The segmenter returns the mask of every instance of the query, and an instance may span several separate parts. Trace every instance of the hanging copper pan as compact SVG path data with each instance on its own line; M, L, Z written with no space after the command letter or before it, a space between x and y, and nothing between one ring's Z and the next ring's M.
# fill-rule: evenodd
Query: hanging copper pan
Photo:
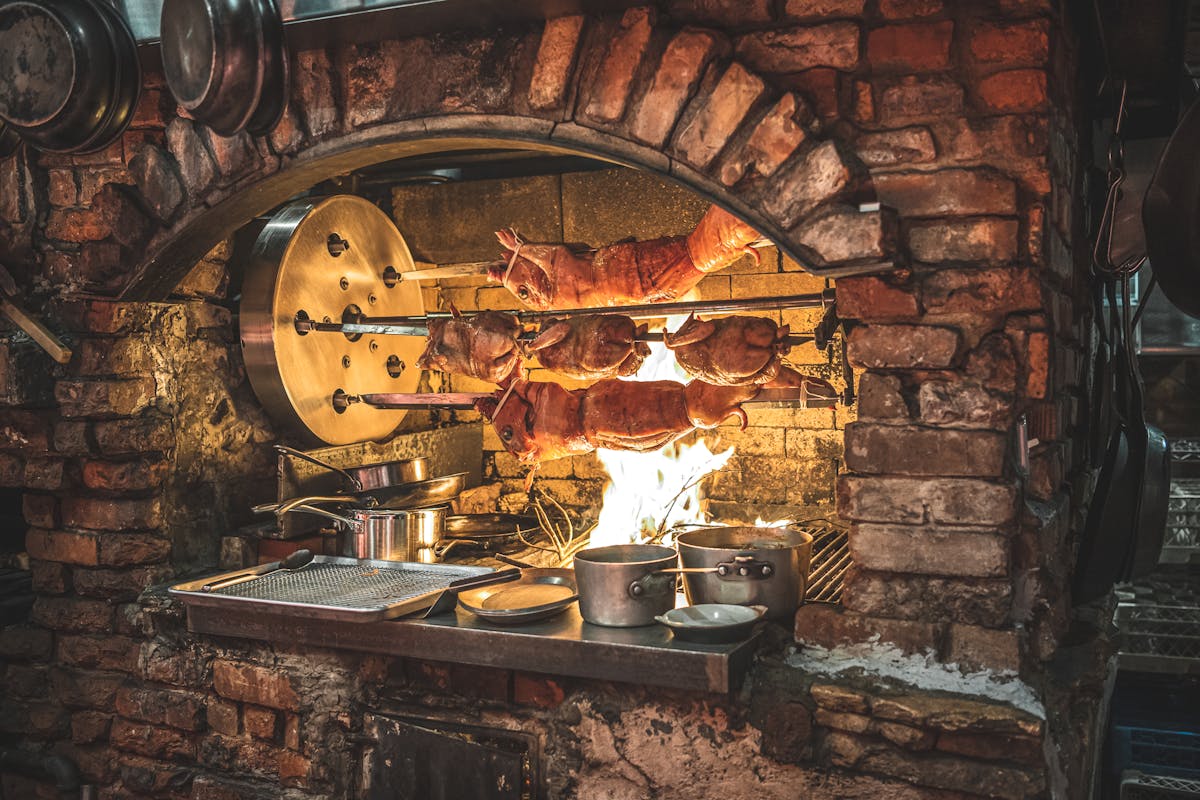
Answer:
M232 136L249 127L256 136L268 132L278 121L286 104L287 82L287 58L283 40L281 16L273 0L165 0L162 7L161 26L161 45L165 79L174 97L190 116L222 136Z

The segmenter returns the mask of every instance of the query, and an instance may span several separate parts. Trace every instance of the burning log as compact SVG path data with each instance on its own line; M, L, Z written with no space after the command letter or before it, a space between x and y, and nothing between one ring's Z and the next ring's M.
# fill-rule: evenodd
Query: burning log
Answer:
M666 237L647 241L615 244L584 253L576 253L563 244L532 244L523 242L513 230L497 231L498 239L508 252L506 264L489 270L490 280L504 284L526 307L542 310L554 310L662 302L680 297L695 287L706 274L729 266L747 253L755 253L750 245L761 237L755 230L724 210L713 205L688 237Z

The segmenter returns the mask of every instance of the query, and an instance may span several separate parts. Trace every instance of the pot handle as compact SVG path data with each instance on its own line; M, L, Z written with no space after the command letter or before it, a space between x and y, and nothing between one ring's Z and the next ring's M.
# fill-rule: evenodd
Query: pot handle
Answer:
M298 512L309 513L343 523L353 529L357 528L357 524L354 519L342 516L316 507L303 504L306 499L301 499L299 505L293 505L289 504L289 508L283 509L282 504L276 508L267 510L274 510L276 514L280 515L290 512ZM258 510L263 507L256 507L255 511L259 513L264 513Z
M310 505L314 503L336 503L355 502L357 498L339 495L331 496L312 496L293 498L276 503L270 503L258 505L252 508L253 513L273 513L280 515L291 511L302 505ZM368 508L374 508L379 502L373 498L366 498L366 501L361 504Z
M481 543L475 540L459 539L452 539L454 540L442 541L432 546L430 549L436 559L440 561L454 548L460 544L468 544L477 546Z
M628 586L627 591L630 597L637 599L653 594L659 594L674 589L676 581L673 573L680 572L676 569L666 569L651 572L634 581ZM663 581L663 576L670 575L669 582ZM657 587L660 582L665 584L662 590Z
M363 489L361 481L348 472L329 463L298 450L277 443L273 448L280 454L302 460L339 474L353 487L355 492L359 492Z

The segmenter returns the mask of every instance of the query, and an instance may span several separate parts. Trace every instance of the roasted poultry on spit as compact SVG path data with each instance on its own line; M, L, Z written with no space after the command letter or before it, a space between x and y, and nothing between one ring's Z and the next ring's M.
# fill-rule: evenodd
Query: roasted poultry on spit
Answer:
M526 355L535 355L542 366L561 375L581 380L593 380L621 376L626 377L634 375L651 352L649 346L636 338L646 333L647 325L638 326L629 317L618 315L590 315L553 321L543 326L538 336L525 346Z
M730 416L737 416L745 427L747 419L741 404L759 394L760 386L716 386L695 380L687 385L671 381L637 382L606 378L584 389L568 390L557 384L513 378L505 387L476 403L476 408L489 419L506 448L523 463L532 465L559 458L587 453L599 448L640 451L654 451L698 428L714 428Z
M540 310L553 310L600 307L668 301L685 295L707 274L729 266L753 249L748 246L761 237L753 228L722 209L712 206L691 234L685 237L667 237L639 242L614 244L580 254L561 244L527 244L512 230L499 231L496 235L508 253L504 264L489 271L490 280L504 284L525 306Z
M771 319L752 316L733 316L701 321L693 313L676 332L664 335L664 343L674 354L677 362L691 377L716 385L746 385L801 386L803 381L813 380L782 364L781 359L790 349L788 338L790 332L789 325L779 326Z

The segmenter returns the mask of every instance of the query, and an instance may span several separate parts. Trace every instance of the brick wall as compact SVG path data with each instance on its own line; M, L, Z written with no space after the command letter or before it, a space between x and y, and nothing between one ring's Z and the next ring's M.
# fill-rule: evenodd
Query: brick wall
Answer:
M271 137L223 139L177 115L154 74L132 130L107 152L84 157L21 155L0 164L0 233L17 279L77 352L64 369L6 339L0 431L0 479L23 490L37 600L30 623L0 632L5 684L0 726L5 742L73 757L105 797L275 797L354 796L364 708L430 708L537 731L548 743L548 781L557 796L727 795L754 773L762 796L794 796L798 786L819 797L1041 796L1064 784L1079 796L1096 676L1055 672L1067 617L1073 524L1084 498L1070 495L1083 451L1073 440L1080 370L1078 285L1080 129L1069 22L1049 0L679 1L650 12L507 29L484 39L471 33L295 54L293 108ZM530 676L189 637L177 606L142 588L215 560L217 539L262 495L273 431L247 389L227 309L220 241L306 183L398 153L397 141L484 131L611 155L673 176L739 210L787 249L819 262L904 254L907 268L890 276L838 280L839 310L851 324L849 356L861 373L859 417L847 425L837 499L858 565L847 581L843 609L803 608L795 630L802 643L833 645L874 637L967 666L1018 668L1049 709L1043 724L999 702L957 698L949 715L937 697L876 679L821 681L780 659L786 643L775 642L741 695L706 699ZM853 234L837 226L840 204L876 195L892 209ZM1027 481L1012 468L1012 428L1024 413L1038 442ZM51 793L8 776L6 790L17 797ZM119 288L160 302L112 301ZM804 280L783 261L771 280ZM587 466L569 465L571 478L590 479Z

